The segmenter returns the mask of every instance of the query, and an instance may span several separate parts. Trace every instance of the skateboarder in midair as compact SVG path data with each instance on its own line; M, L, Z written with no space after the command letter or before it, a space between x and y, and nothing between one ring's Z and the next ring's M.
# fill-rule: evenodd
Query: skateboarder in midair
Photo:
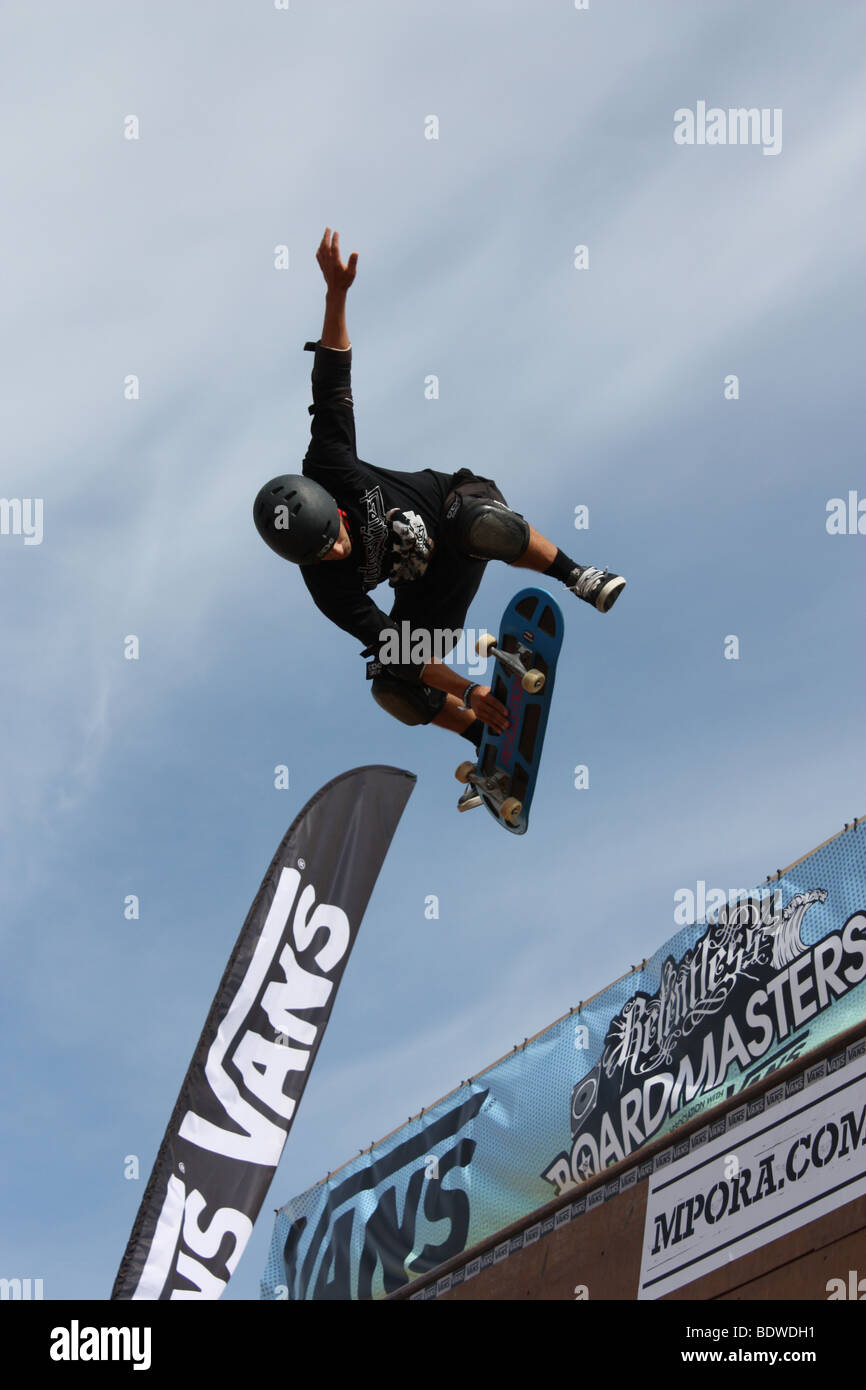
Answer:
M425 633L432 653L435 634L455 642L489 559L550 576L601 612L609 612L627 581L615 573L577 564L509 507L495 483L464 468L453 474L434 471L398 472L371 465L358 459L351 385L352 350L346 327L346 296L356 274L357 252L342 263L337 232L326 228L316 256L327 286L321 339L304 345L315 354L312 373L311 438L300 475L281 475L262 486L254 505L254 523L265 542L282 558L296 563L316 606L334 623L364 644L364 657L381 658L408 622L416 651L423 650ZM368 666L374 700L405 725L435 724L463 736L478 747L485 723L498 733L508 726L507 711L486 686L473 683L439 659L419 660L403 649L399 661L375 659ZM386 578L395 590L390 614L378 608L368 594Z

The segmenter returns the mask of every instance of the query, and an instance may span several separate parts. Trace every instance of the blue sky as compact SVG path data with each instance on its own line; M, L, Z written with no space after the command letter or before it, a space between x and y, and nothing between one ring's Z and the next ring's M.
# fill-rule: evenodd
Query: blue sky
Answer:
M866 488L863 472L863 11L858 5L636 3L395 3L187 4L18 4L3 11L5 336L0 496L44 499L43 543L0 534L3 1000L8 1084L3 1116L2 1276L43 1278L45 1297L107 1298L162 1134L229 951L278 841L301 806L329 777L366 762L409 767L419 778L366 916L322 1048L264 1211L226 1297L256 1298L276 1207L656 950L674 930L674 893L687 886L752 887L863 812L863 535L827 535L827 500ZM348 314L360 456L389 468L475 468L575 559L625 573L630 587L605 618L562 591L567 633L530 833L515 841L481 812L458 816L453 771L467 745L440 731L402 728L372 704L355 642L315 613L297 574L262 546L251 521L252 499L265 479L298 468L308 440L311 360L302 343L320 334L324 286L314 254L326 224L360 257ZM782 151L674 144L674 111L707 104L782 109ZM492 628L521 577L491 565L467 625ZM139 1156L141 1181L124 1179L125 1156ZM140 400L123 399L127 374L140 376ZM123 918L126 895L140 896L140 920ZM275 765L290 767L290 789L274 790ZM140 638L140 660L123 659L126 635ZM739 376L740 400L723 399L727 374ZM589 269L573 269L575 245L589 246ZM722 656L727 635L740 638L739 661ZM289 270L274 270L275 246L289 247ZM589 506L589 531L572 526L577 505ZM589 766L589 789L574 789L575 765ZM424 918L426 895L439 895L439 920ZM122 138L130 113L141 121L138 141ZM440 377L439 400L424 399L428 374ZM439 116L439 140L423 138L428 115Z

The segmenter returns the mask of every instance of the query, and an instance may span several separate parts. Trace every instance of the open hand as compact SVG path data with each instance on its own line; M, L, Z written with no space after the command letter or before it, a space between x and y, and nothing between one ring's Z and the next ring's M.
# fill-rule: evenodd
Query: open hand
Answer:
M488 725L497 733L503 732L509 725L508 713L504 705L490 694L490 687L482 686L477 686L469 695L469 704L476 717Z
M316 258L325 279L329 291L336 290L345 293L354 281L358 257L357 253L352 253L347 264L343 264L340 257L339 234L326 227L325 232L316 254Z

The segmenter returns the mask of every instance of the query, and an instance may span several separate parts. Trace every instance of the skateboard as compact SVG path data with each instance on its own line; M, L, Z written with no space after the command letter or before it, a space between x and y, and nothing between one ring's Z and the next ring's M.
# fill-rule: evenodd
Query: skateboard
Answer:
M503 614L498 639L487 632L476 643L477 654L496 658L490 692L509 710L509 727L498 735L485 723L476 763L463 762L454 774L466 787L458 802L458 810L465 811L483 804L499 823L514 834L526 833L552 694L556 665L564 634L564 620L558 603L547 591L528 587L514 596Z

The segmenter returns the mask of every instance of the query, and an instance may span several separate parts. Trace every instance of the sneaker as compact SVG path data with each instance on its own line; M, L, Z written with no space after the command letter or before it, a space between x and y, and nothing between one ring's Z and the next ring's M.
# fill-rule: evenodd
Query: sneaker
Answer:
M626 585L626 579L607 570L602 570L589 566L576 566L569 577L566 586L579 597L604 613L609 611Z

